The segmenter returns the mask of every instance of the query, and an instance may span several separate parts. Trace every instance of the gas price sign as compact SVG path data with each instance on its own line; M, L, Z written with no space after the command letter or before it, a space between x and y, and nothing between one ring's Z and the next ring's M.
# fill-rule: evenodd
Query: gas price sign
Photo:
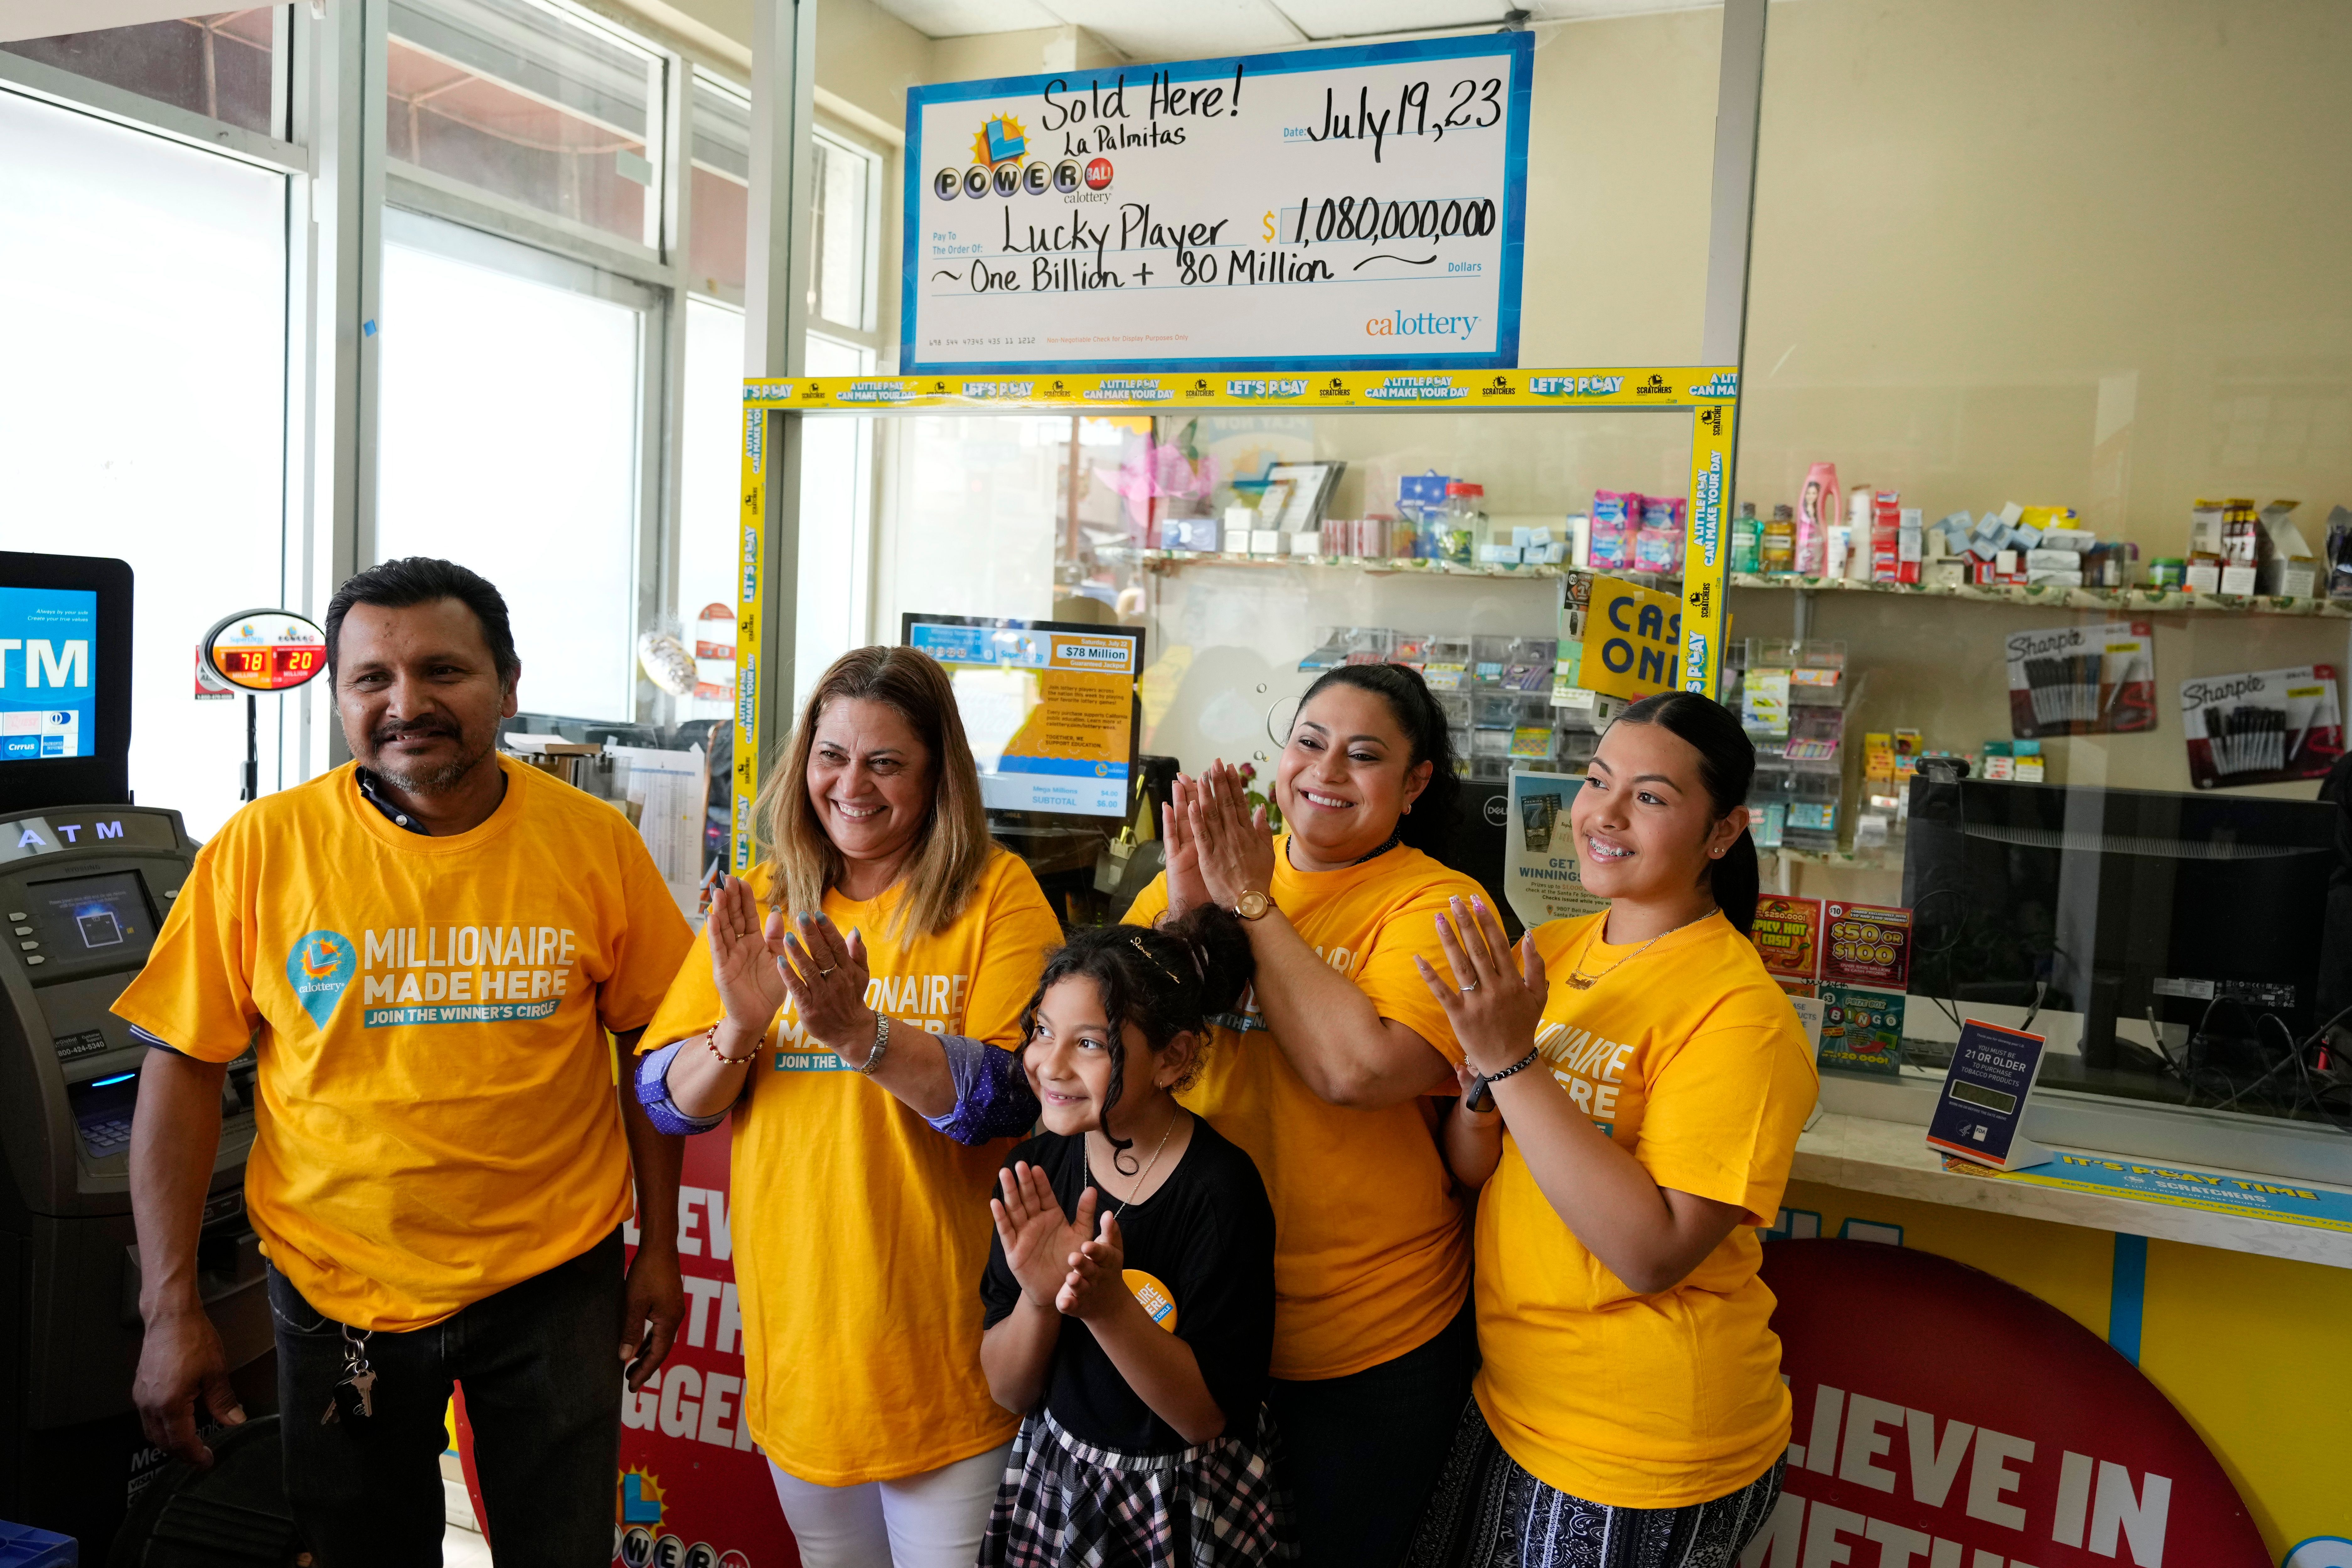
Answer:
M302 686L326 669L325 637L320 627L303 616L281 610L250 610L225 618L207 633L202 645L205 660L226 682L249 692L281 692Z

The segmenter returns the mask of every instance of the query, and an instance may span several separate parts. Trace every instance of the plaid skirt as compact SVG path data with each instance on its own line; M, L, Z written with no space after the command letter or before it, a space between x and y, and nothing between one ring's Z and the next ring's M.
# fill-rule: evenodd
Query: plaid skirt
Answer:
M1042 1411L1026 1417L1014 1441L978 1559L980 1568L1241 1568L1297 1559L1297 1551L1288 1503L1275 1479L1278 1441L1271 1417L1262 1405L1250 1440L1227 1436L1171 1455L1132 1455L1081 1443Z
M1785 1456L1754 1481L1725 1497L1679 1508L1645 1510L1593 1503L1551 1488L1518 1465L1497 1443L1475 1399L1468 1403L1457 1427L1454 1449L1405 1560L1405 1568L1729 1568L1773 1512L1781 1489Z

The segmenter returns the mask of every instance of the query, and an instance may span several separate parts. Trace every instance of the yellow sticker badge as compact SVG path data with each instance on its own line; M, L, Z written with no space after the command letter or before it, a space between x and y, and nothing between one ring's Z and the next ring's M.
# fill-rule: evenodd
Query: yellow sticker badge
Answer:
M1155 1276L1142 1270L1129 1268L1122 1271L1124 1281L1155 1323L1172 1334L1177 1325L1177 1307L1166 1285Z

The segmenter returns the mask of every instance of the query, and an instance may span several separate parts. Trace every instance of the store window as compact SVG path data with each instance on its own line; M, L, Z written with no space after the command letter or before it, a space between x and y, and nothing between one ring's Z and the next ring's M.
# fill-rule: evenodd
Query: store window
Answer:
M751 106L747 93L698 69L693 79L688 273L693 289L740 306L744 299L748 240L751 126Z
M658 147L666 68L660 56L587 15L544 0L417 0L392 5L387 54L386 153L388 159L473 186L600 232L654 248L661 245Z
M453 558L488 577L506 595L524 669L520 702L530 711L622 722L636 718L634 655L642 464L639 446L652 295L635 285L572 261L413 214L387 211L381 304L379 479L374 559L418 553Z
M688 268L703 297L688 302L677 614L686 640L702 651L697 696L680 706L684 718L718 718L732 713L732 623L740 581L739 503L745 340L740 301L749 191L749 103L733 87L698 72L695 82L694 171ZM805 427L794 687L803 692L835 657L870 639L870 564L876 438L871 420L817 421ZM862 375L877 369L870 313L879 288L873 216L881 161L844 140L820 132L814 142L816 203L807 374Z
M8 310L0 329L0 507L9 547L121 557L136 574L131 785L140 801L179 808L194 837L209 837L237 807L245 745L243 704L192 697L196 640L220 616L279 601L285 538L287 177L248 164L0 90L0 146L40 149L40 156L0 159L0 296L42 306ZM268 757L288 702L264 699L262 752ZM280 782L265 763L265 788Z
M259 133L274 134L272 77L279 9L265 6L145 24L0 43L0 49Z
M820 133L814 141L814 215L810 310L813 320L854 332L866 332L873 328L871 303L875 291L875 270L871 263L873 195L878 160L839 141Z

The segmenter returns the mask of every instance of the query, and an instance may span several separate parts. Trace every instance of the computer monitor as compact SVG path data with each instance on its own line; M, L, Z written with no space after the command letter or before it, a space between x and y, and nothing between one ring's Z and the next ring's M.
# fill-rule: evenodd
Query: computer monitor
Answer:
M126 563L114 559L0 552L0 800L13 811L66 805L106 805L129 801L127 754L131 731L132 572Z
M947 668L981 777L983 801L995 826L1088 826L1112 835L1133 816L1140 719L1138 682L1142 667L1144 633L1140 627L906 613L901 643L929 654Z
M2140 1059L2116 1045L2116 1020L2149 1020L2267 1041L2276 1053L2313 1031L2336 808L2315 801L1919 778L1913 782L1902 893L1915 914L1910 993L1965 1007L1970 1003L2083 1014L2082 1060L2087 1069L2127 1067ZM2274 1015L2285 1032L2257 1021Z

